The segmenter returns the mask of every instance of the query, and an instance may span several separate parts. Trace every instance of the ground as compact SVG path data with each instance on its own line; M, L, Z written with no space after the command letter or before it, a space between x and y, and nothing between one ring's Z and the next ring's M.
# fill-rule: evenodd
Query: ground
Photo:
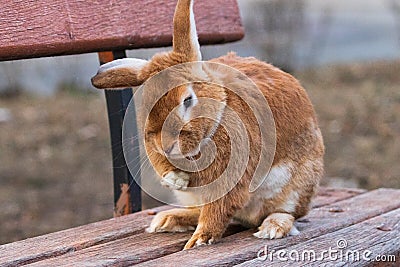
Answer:
M0 96L0 108L10 112L11 117L0 120L0 217L0 244L112 217L112 173L108 126L104 98L102 94L89 94L69 89L65 89L53 97L40 98L23 94L15 96ZM322 185L353 186L370 189L380 187L393 187L400 188L400 166L398 162L400 155L400 116L400 62L377 62L366 64L357 64L310 69L296 74L308 92L315 106L326 145L326 178L322 181Z

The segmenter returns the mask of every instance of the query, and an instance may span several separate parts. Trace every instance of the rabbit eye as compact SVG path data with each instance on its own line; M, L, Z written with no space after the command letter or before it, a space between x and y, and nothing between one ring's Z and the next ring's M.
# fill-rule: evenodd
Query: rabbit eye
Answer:
M184 104L185 109L187 109L192 106L193 101L193 97L192 96L188 96L190 97L185 98L183 102L183 106Z

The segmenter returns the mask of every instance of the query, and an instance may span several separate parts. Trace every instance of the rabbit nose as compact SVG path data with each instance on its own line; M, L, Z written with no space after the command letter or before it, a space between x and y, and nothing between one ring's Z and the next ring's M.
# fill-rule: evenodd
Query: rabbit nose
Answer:
M174 148L177 143L176 140L170 147L164 150L165 154L168 155L172 152Z

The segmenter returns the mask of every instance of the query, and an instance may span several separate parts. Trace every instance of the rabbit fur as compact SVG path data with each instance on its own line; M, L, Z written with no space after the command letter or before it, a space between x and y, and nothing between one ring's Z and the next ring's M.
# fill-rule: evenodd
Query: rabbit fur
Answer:
M161 232L180 232L194 230L193 235L184 247L186 249L200 245L214 243L220 239L232 219L236 220L248 227L258 227L258 231L253 235L259 238L281 238L298 232L294 226L295 219L306 215L310 207L311 200L316 191L319 181L323 174L323 163L324 147L322 137L313 107L305 91L295 78L273 66L252 57L242 58L233 53L208 61L228 66L246 75L259 88L269 105L275 124L276 145L271 168L262 184L254 192L250 192L249 185L255 170L261 151L262 144L256 118L252 113L251 105L257 105L256 97L246 90L246 83L216 68L203 66L196 70L191 67L185 67L180 71L173 71L167 79L185 80L187 75L197 75L204 80L216 81L220 84L195 82L181 85L171 90L158 100L143 123L146 149L149 158L160 178L161 183L173 189L178 199L187 208L177 208L157 213L147 231L152 233ZM193 12L193 0L178 0L174 18L173 50L169 52L156 54L149 61L138 59L119 59L101 66L96 76L92 78L93 86L102 89L116 89L141 85L162 71L178 64L201 61L201 56ZM236 111L246 129L249 145L249 159L242 176L227 194L211 202L206 202L207 198L211 199L213 192L205 193L200 195L190 192L190 188L205 185L214 181L227 166L231 151L231 144L242 137L236 133L230 134L221 124L233 119L226 115L226 107ZM203 140L210 140L216 144L215 158L212 164L199 172L185 172L174 166L169 159L183 155L192 159L197 157ZM245 101L239 96L227 89L233 83L241 88L249 101ZM148 88L143 92L144 106L154 98L155 88ZM161 141L161 130L170 113L175 114L170 121ZM204 97L215 100L207 106L202 105L199 100ZM212 191L225 190L224 185L218 185ZM181 128L180 133L176 131L176 126ZM185 107L176 109L179 105Z

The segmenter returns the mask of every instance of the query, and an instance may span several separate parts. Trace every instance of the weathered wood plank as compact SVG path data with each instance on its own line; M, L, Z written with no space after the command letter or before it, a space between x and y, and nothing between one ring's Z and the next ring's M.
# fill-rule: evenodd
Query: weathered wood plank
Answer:
M172 41L172 21L176 0L159 1L155 0L100 0L96 1L32 0L24 1L2 0L0 11L0 61L5 60L57 55L70 54L149 47L169 46ZM236 0L204 0L195 2L195 12L200 42L203 44L220 43L240 40L244 33Z
M297 236L293 236L282 239L274 240L264 240L256 239L251 235L255 230L250 230L226 237L217 244L210 246L201 247L197 249L174 253L174 254L143 263L143 266L165 266L179 258L179 264L183 266L191 265L195 261L197 266L230 266L257 258L257 252L266 245L277 247L285 247L297 244L308 240L366 220L381 214L391 211L400 207L400 190L388 189L379 189L361 195L326 206L314 209L297 224L301 233Z
M363 189L349 188L345 188L337 189L339 188L320 187L316 196L312 201L312 207L315 208L330 204L334 202L346 199L366 192L367 191Z
M148 260L165 255L168 255L182 249L185 243L190 237L191 233L163 233L162 236L157 237L151 234L141 233L136 235L96 246L73 253L69 253L59 257L49 259L44 261L41 261L28 265L32 267L37 267L41 266L45 267L50 266L66 267L77 266L93 267L98 266L129 266Z
M290 266L320 266L323 262L331 264L333 266L368 266L374 263L377 256L384 256L388 264L396 262L396 256L400 251L400 208L396 210L383 214L368 220L334 232L307 241L300 244L284 248L286 255L281 255L281 261L275 255L271 256L270 252L278 250L282 248L267 247L263 249L263 254L259 254L265 258L256 259L237 265L242 267L265 266L273 263L275 267ZM330 256L328 251L333 251ZM397 259L398 264L400 259Z
M153 216L148 216L148 211L144 211L138 213L92 224L47 235L21 241L6 245L0 246L0 266L15 266L21 264L39 261L50 258L62 255L70 252L74 252L97 245L107 243L105 246L108 246L109 242L142 233L149 224ZM324 204L334 203L339 200L346 199L362 192L358 190L326 189L320 189L321 197L316 197L315 205L319 206ZM181 250L185 241L189 238L190 234L181 239L176 239L178 236L173 239L166 235L161 234L156 236L151 235L156 241L163 242L163 240L170 242L166 249L155 248L153 252L153 258ZM168 207L162 207L157 210L170 208ZM136 252L129 251L129 253L136 254ZM239 230L235 229L232 233ZM120 246L116 251L121 249ZM329 195L325 193L328 191Z
M36 237L0 246L0 266L16 266L57 256L70 252L79 250L99 244L108 242L143 232L143 229L148 226L153 216L149 215L149 211L143 211L137 213L90 224L46 235ZM153 210L158 211L170 208L169 206L164 206Z
M182 250L185 244L192 234L190 231L186 233L166 233L154 235L154 234L141 233L82 250L73 253L69 253L62 256L34 263L29 265L33 267L60 266L58 267L81 266L129 266L140 263L174 253ZM228 236L246 229L237 225L231 225L223 236Z

